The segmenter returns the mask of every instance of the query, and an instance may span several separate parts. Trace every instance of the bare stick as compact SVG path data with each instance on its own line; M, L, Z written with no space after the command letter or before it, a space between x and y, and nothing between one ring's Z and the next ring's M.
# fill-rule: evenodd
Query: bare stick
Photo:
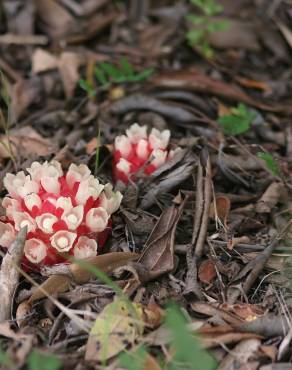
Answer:
M26 241L27 227L21 229L17 236L15 240L11 245L8 251L4 257L3 257L0 274L0 295L1 299L0 312L0 322L10 319L12 303L12 299L19 280L19 272L16 268L20 263L22 258L25 240Z

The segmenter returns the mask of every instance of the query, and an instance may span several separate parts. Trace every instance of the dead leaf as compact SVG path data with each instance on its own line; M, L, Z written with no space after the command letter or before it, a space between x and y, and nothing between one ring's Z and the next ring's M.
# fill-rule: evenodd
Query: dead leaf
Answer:
M37 13L39 17L43 23L42 25L46 32L53 38L59 38L66 34L70 27L74 19L66 9L62 6L55 0L39 0L35 2L35 4Z
M230 211L231 205L230 199L226 196L221 195L223 196L216 196L216 208L213 202L210 211L210 215L214 220L216 217L217 216L225 227L227 227L227 223Z
M79 69L80 61L78 54L71 52L63 52L59 59L58 66L65 92L66 98L69 99L73 96L76 85L80 78L78 70Z
M200 264L198 272L198 276L200 281L206 284L210 284L210 283L216 276L216 271L214 262L211 260L209 259L204 261Z
M180 205L175 204L163 211L145 245L141 255L138 261L150 274L151 278L157 277L172 270L174 267L174 240L176 228L182 212L188 197L186 196L184 200L181 201Z
M76 283L83 284L89 280L90 278L94 277L94 273L90 272L86 270L77 263L73 263L69 265L62 265L63 269L64 268L63 275L54 275L50 276L41 286L42 290L44 290L50 295L59 293L60 292L65 292L68 288L70 282L73 278ZM130 261L137 259L138 255L134 253L122 252L111 252L113 253L108 253L87 259L85 261L92 265L101 271L107 273L109 273L118 268L126 264ZM37 300L44 298L45 296L43 292L37 289L31 296L28 301L30 304ZM66 273L68 275L64 275Z
M35 77L28 79L23 79L18 81L12 86L11 97L11 110L13 113L12 121L17 121L30 105L39 101L41 96L42 90L41 83L39 79L35 75Z
M256 212L259 213L270 213L273 208L275 207L278 202L281 195L281 193L283 189L283 184L278 182L272 182L265 191L262 196L258 201L256 205Z
M54 55L46 50L45 50L41 48L37 48L34 52L32 56L32 73L36 74L57 68L58 64L58 58Z
M26 126L19 129L12 130L9 136L9 141L7 136L2 134L0 137L0 158L10 158L10 152L8 146L10 140L12 152L14 156L21 156L27 159L34 156L47 156L53 153L55 150L52 140L46 139L39 135L31 126Z
M215 95L233 101L242 102L257 108L264 110L278 112L282 112L286 114L290 114L292 110L288 105L269 105L258 101L250 97L236 85L215 79L194 69L189 69L176 72L167 73L163 73L153 76L151 80L152 84L156 87L172 89L182 89Z

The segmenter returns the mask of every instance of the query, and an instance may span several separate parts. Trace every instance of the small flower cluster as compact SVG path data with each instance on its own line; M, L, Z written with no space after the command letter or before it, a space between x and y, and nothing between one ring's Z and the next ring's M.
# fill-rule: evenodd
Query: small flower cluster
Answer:
M66 253L80 259L97 255L98 246L96 240L98 238L99 247L104 244L111 222L110 217L120 206L122 196L120 192L114 192L111 184L102 185L92 174L87 166L72 164L64 175L60 162L54 161L42 163L35 162L27 169L28 175L21 171L15 175L7 174L2 182L10 195L3 199L2 205L6 210L6 217L0 221L0 246L8 248L15 238L18 231L23 227L27 226L28 232L24 250L25 257L30 263L47 265L64 261Z
M136 123L126 130L126 135L117 136L115 139L114 148L114 177L116 181L119 180L125 183L127 183L132 176L139 171L143 171L144 174L149 175L174 156L175 152L181 150L181 148L168 151L167 149L170 137L170 130L159 131L153 127L149 135L147 133L147 125L141 126Z

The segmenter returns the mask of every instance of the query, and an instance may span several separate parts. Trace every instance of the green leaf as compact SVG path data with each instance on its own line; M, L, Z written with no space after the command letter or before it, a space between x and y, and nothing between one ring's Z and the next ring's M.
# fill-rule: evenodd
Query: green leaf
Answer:
M173 359L173 363L178 362L182 362L186 364L181 369L185 369L200 370L202 369L207 370L212 370L218 367L217 366L216 362L212 356L206 351L202 348L200 344L199 339L192 335L190 331L186 328L186 321L180 311L176 306L172 305L167 309L166 318L166 326L170 329L172 336L173 340L172 345L175 350L175 354ZM178 366L173 364L166 370L178 369Z
M113 82L115 82L120 79L124 77L123 73L117 68L113 65L109 63L105 62L101 62L100 64L99 62L99 67L111 78Z
M142 370L144 367L145 358L147 354L146 349L142 346L141 346L133 353L123 353L119 358L120 365L124 368L128 370Z
M32 351L28 358L28 366L29 370L57 370L61 369L61 364L60 360L56 357L52 355L45 355L41 354L36 351Z
M103 70L100 68L96 66L94 69L94 73L96 78L103 87L107 86L108 84L109 86L109 80L107 79L105 74Z
M154 72L154 69L152 68L148 68L146 69L145 69L139 73L133 76L132 76L131 80L134 82L140 82L146 79L151 76Z
M260 159L264 160L267 167L274 176L281 176L281 171L276 161L273 156L269 153L265 152L258 152L257 155Z
M96 93L93 85L87 81L83 79L80 79L79 82L79 86L88 93L88 95L92 96L96 95Z
M246 132L249 130L252 123L256 116L256 114L248 109L244 104L240 103L237 107L231 109L231 113L224 115L218 119L218 122L222 128L225 134L234 135L238 135Z
M120 62L121 68L123 72L126 76L132 76L136 73L135 72L132 65L130 64L126 58L122 58Z

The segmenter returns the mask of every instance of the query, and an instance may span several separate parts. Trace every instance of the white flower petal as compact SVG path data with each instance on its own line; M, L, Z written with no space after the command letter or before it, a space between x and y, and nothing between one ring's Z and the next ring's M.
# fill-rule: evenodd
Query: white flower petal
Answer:
M170 130L168 130L160 131L154 128L153 128L149 136L149 142L152 149L166 149L169 143L170 135Z
M61 208L66 212L72 209L73 207L72 202L70 197L59 197L56 202L55 205L56 208Z
M115 145L114 143L115 149L115 150L120 152L122 157L123 157L127 158L131 152L132 148L132 145L130 139L124 135L120 135L122 136L117 136L115 139Z
M75 240L77 236L77 234L75 233L63 230L59 230L61 231L56 232L50 239L52 247L53 247L60 252L64 252L69 251L72 247Z
M34 238L33 238L26 241L24 247L24 253L26 257L30 262L35 263L40 263L47 255L47 247L45 243L41 240Z
M16 236L15 230L11 224L7 223L0 222L0 246L7 248L9 248L12 242L15 240Z
M85 236L80 236L74 248L74 257L78 259L82 259L96 256L97 252L97 242L93 239L91 239Z
M50 213L43 213L43 214L37 217L36 216L36 221L37 225L43 232L48 234L53 233L53 226L58 220L58 218L54 215Z
M18 231L22 228L26 226L29 233L35 231L36 227L36 223L34 219L26 212L15 212L14 216L15 228Z
M87 165L81 164L78 166L74 164L71 164L66 175L66 182L71 190L76 182L80 182L87 179L90 176L91 172Z
M109 216L105 209L101 207L97 207L99 208L93 208L89 210L86 216L86 226L93 232L102 232L106 227L108 222Z
M140 139L138 143L136 149L137 156L142 159L145 160L148 158L149 154L148 145L148 141L144 139Z
M80 205L80 204L84 205L91 196L94 200L96 200L104 188L104 186L100 184L99 183L98 179L95 178L91 175L88 179L81 181L78 188L75 199L77 204Z
M134 124L130 126L130 128L126 130L126 133L128 137L133 144L137 144L139 140L148 138L147 137L147 125L141 126L136 123L134 123Z
M81 223L83 219L84 212L84 208L83 205L79 205L75 207L68 211L63 213L61 218L65 221L67 225L69 230L76 230L77 228Z
M49 193L55 194L59 194L60 192L60 185L59 181L57 177L47 177L45 176L41 178L41 184L45 191L46 191Z
M13 217L14 213L20 211L21 209L21 203L16 199L15 199L8 197L4 197L3 202L2 200L2 205L6 210L6 215L9 219L13 219Z
M42 204L41 198L36 194L34 193L30 194L29 194L24 197L24 201L25 205L26 206L28 210L32 211L33 207L35 207L40 208Z
M119 191L115 192L113 192L112 187L113 186L109 183L105 185L104 190L101 194L99 198L100 202L100 206L106 210L109 215L110 215L117 211L120 206L123 197L121 193Z
M116 164L116 168L121 172L128 176L130 173L131 167L131 163L125 159L124 158L120 158L119 162Z
M165 163L167 156L167 151L159 150L161 149L155 149L157 150L153 150L152 154L151 152L151 157L153 157L153 158L150 163L156 167L157 168L161 166Z
M20 197L23 198L27 195L30 194L34 193L38 193L39 189L39 186L37 182L33 180L30 179L30 176L27 176L25 182L21 185L14 185L17 186L17 191Z

